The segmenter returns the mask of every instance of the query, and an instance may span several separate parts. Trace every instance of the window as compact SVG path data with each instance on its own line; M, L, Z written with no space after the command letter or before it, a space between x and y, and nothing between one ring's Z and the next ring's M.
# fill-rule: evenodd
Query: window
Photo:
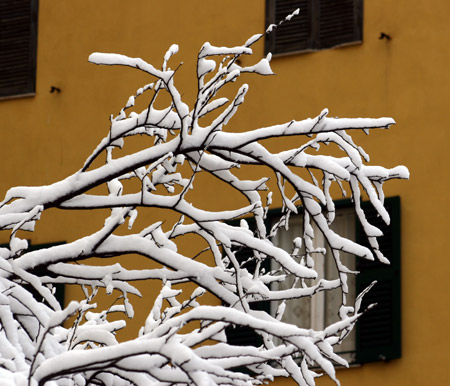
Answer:
M339 320L337 312L341 303L341 295L340 288L331 291L319 292L311 298L304 298L288 301L286 305L286 310L282 320L288 323L296 324L304 328L311 328L315 330L323 330L326 326ZM314 254L315 268L320 278L335 279L339 277L333 259L329 258L330 252L320 231L313 225L315 236L314 240L315 248L325 248L327 252L325 256L321 254ZM336 209L336 216L331 227L335 232L342 236L355 241L355 214L351 207ZM288 230L280 229L273 241L276 245L288 251L292 250L292 240L302 234L303 225L302 215L291 215ZM356 333L354 329L335 351L345 358L350 363L355 363ZM349 291L346 304L353 305L356 298L355 291L355 275L348 275L348 283ZM355 256L341 252L340 257L342 263L350 269L355 271ZM291 288L293 284L292 277L274 286L273 290L281 290ZM272 304L271 311L274 315L279 304ZM309 285L315 284L311 279Z
M375 302L377 306L363 315L352 332L335 351L352 364L393 359L401 357L400 266L400 197L393 197L385 199L385 206L391 217L391 224L387 227L369 202L363 202L362 206L370 223L380 228L384 235L377 239L381 250L392 264L386 265L376 261L364 260L341 252L341 260L349 269L361 271L356 277L348 275L349 296L347 296L348 304L352 304L356 295L360 293L376 279L378 283L365 295L362 305L362 309ZM316 294L314 297L288 301L283 321L295 324L305 328L321 329L339 319L335 313L340 303L341 294L339 289ZM349 200L336 201L336 217L332 226L333 230L343 236L370 248L359 222L355 217L353 207ZM302 233L302 215L291 215L289 231L279 231L273 243L291 252L293 238ZM228 328L227 334L231 344L251 345L258 346L263 342L257 334L246 328ZM316 254L315 267L319 271L319 276L331 279L337 278L337 272L332 259ZM262 302L256 305L273 314L277 308L277 304L269 304ZM317 230L315 239L316 247L326 247L324 240L321 240ZM291 283L287 281L271 288L275 290L289 287ZM273 213L268 220L269 226L277 221L278 215ZM242 261L245 261L250 252L242 250Z
M36 63L37 41L37 32L38 0L2 0L0 3L0 98L31 95L35 93Z
M266 0L266 25L277 24L296 9L300 7L300 14L288 22L283 23L270 34L266 34L265 51L274 54L282 54L306 51L312 51L330 48L346 44L360 43L362 40L363 0Z

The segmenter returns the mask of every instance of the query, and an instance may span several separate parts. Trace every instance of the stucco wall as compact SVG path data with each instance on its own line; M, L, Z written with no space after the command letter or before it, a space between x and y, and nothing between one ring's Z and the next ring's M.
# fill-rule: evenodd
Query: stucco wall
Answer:
M447 329L450 318L446 296L448 289L446 278L450 276L446 247L448 225L448 172L449 119L447 114L449 97L450 28L448 21L450 1L366 0L364 6L364 44L312 53L273 58L272 66L277 76L260 78L247 76L250 89L246 101L230 125L230 130L248 129L317 115L326 106L331 116L366 117L392 116L398 123L391 130L373 132L369 137L355 134L355 139L371 156L372 162L388 166L406 164L411 172L410 182L397 181L386 184L386 195L401 195L402 202L403 357L390 363L378 363L338 372L343 385L442 385L449 381ZM172 59L173 66L183 61L176 80L185 100L192 104L195 96L195 54L205 40L217 45L236 45L264 29L264 1L161 1L79 0L41 0L39 9L37 91L34 97L0 101L0 122L2 153L0 195L10 186L49 184L77 170L108 129L109 115L117 113L136 89L149 82L145 74L126 68L104 68L87 63L88 54L95 51L113 52L142 57L155 65L160 65L166 49L173 43L180 44L180 52ZM106 213L61 213L54 210L44 216L35 234L30 236L34 243L70 240L100 228ZM205 208L217 204L226 209L234 206L234 197L224 194L217 200L217 187L204 183L201 197ZM263 45L254 48L254 58L243 58L244 65L255 62L263 56ZM145 302L137 310L136 322L145 315ZM381 31L393 37L390 41L377 39ZM49 93L51 85L60 88L62 93ZM327 379L319 379L318 385L330 384ZM7 241L7 235L2 235L0 241ZM143 263L138 259L130 265ZM69 288L67 296L75 295ZM275 150L282 145L273 144Z

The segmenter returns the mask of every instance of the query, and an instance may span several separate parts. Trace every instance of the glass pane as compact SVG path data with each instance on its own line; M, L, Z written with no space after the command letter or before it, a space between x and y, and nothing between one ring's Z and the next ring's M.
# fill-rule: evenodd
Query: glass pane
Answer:
M282 321L293 324L303 328L311 328L311 298L294 299L286 302L286 310L282 319ZM290 253L293 251L293 241L295 237L300 237L302 234L302 225L303 223L301 215L294 215L290 217L289 230L280 229L272 241L276 246L280 247ZM273 290L285 290L293 287L294 281L293 277L289 276L286 280L278 283L274 283L272 287ZM273 305L272 314L275 315L279 303ZM272 262L272 269L274 270L278 269L277 262ZM300 255L304 255L304 247L301 248ZM278 219L275 219L271 225L274 225ZM301 285L301 283L297 283L297 287Z
M331 229L341 236L354 241L355 239L355 217L352 208L336 210L336 217L332 224ZM325 325L331 324L340 320L338 314L339 308L342 302L342 290L339 288L325 293ZM342 342L340 346L335 348L336 353L354 352L356 343L355 329L354 328L347 338ZM327 256L325 266L325 277L330 280L338 278L338 274L335 262L331 255L331 251L327 247ZM355 301L355 275L347 274L348 293L346 297L346 304L352 306ZM340 259L343 265L354 272L355 269L355 256L342 252L340 252ZM350 363L354 361L353 355L349 354L344 356Z

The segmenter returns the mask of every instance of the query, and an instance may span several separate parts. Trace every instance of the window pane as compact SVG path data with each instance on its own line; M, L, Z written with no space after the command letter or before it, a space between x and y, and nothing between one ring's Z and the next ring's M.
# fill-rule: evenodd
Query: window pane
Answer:
M309 298L291 300L286 302L286 310L282 319L285 322L297 325L303 328L311 328L311 299ZM273 240L274 245L278 246L287 251L288 252L292 252L293 248L292 240L296 237L301 236L302 228L302 219L300 215L293 215L290 220L290 225L288 230L280 229ZM293 287L294 281L291 275L287 279L281 282L273 284L273 290L285 290ZM272 311L273 316L275 314L279 304L280 303L271 305L275 308ZM277 269L277 262L272 262L272 269ZM303 246L299 254L303 255L305 251ZM298 287L301 283L296 283ZM271 225L275 224L275 220Z
M348 239L355 241L355 215L351 208L341 209L336 210L336 216L330 228L338 234ZM340 320L338 314L339 308L342 301L342 292L340 288L334 290L325 292L325 325L331 324ZM350 362L354 362L354 353L356 345L356 333L354 328L340 346L335 348L335 352L340 353L352 352L351 354L347 354L343 357ZM325 277L330 280L338 278L338 273L334 259L331 256L331 251L327 247L327 256L325 260ZM355 301L355 275L347 274L348 293L346 297L346 305L353 305ZM340 257L341 262L349 269L355 271L355 256L347 253L341 252Z

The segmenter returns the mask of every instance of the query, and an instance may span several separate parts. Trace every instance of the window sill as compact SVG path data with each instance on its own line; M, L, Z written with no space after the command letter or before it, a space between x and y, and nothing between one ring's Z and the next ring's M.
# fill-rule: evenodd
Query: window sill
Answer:
M27 93L19 94L12 95L0 96L0 101L5 100L16 99L21 98L25 98L32 97L36 96L36 92L31 92Z
M353 41L355 42L342 43L328 48L318 49L312 49L312 48L301 50L285 52L277 53L272 53L272 57L275 58L293 55L304 54L314 53L324 51L332 50L345 47L358 45L362 44L362 41Z

